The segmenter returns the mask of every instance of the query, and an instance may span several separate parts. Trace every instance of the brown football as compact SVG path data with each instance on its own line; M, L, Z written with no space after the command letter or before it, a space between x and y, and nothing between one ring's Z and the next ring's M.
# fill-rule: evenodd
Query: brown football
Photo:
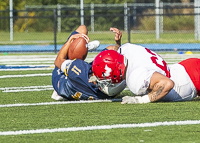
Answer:
M80 59L85 60L86 57L88 52L88 48L86 46L87 42L86 41L83 37L80 37L76 39L70 44L68 51L68 58L72 60L75 59Z

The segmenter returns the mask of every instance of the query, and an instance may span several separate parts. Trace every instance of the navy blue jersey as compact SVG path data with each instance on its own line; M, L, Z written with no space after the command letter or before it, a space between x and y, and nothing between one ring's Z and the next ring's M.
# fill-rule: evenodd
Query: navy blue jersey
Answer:
M73 61L66 74L59 69L60 68L55 67L52 74L52 83L53 87L59 95L69 100L79 100L98 99L105 99L114 98L107 95L100 91L96 85L92 83L89 83L89 74L93 73L92 72L92 63L88 64L88 63L78 59L74 61ZM69 37L68 36L68 40L72 35L79 33L77 31L73 31Z
M61 96L69 100L79 100L106 99L113 98L109 96L100 91L96 85L92 83L89 82L89 76L92 72L91 67L92 69L92 66L86 62L82 60L76 59L71 63L70 67L66 69L66 73L62 72L61 70L56 67L53 72L52 77L52 83L54 88L60 96Z

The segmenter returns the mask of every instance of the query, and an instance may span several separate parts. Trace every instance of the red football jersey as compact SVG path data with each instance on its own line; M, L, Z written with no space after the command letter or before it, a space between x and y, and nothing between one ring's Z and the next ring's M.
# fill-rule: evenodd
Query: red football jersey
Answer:
M196 58L190 58L185 60L184 60L179 63L179 64L183 65L186 71L190 77L193 83L196 88L198 96L200 93L200 59Z

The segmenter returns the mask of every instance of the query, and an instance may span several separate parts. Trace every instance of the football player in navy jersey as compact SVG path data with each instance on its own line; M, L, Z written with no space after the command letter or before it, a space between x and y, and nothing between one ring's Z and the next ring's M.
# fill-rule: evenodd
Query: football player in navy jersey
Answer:
M105 85L101 85L101 91L99 90L99 86L97 86L96 81L97 79L93 75L92 68L92 64L90 64L82 60L77 59L73 60L68 59L67 55L68 51L68 49L73 40L79 37L84 37L86 40L88 44L87 45L88 50L96 49L99 45L99 41L95 40L96 41L89 42L89 38L87 35L88 31L85 25L81 25L73 32L71 34L66 42L62 47L59 52L55 61L55 69L53 70L52 77L52 83L54 90L53 95L52 93L52 98L56 100L87 100L108 99L113 98L119 93L126 87L126 85L125 81L118 84ZM122 34L121 31L116 28L109 29L115 33L115 37L116 45L106 47L108 48L106 49L118 49L121 44L121 38Z

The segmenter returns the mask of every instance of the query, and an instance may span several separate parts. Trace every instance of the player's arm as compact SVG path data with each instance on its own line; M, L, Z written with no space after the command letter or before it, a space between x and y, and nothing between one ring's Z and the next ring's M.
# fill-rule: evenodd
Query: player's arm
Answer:
M174 87L174 82L172 80L165 76L157 72L155 72L152 76L150 82L150 84L148 89L149 93L148 95L151 102L153 102L157 101L162 98L167 94L171 91L170 90Z
M121 45L121 41L122 33L119 29L111 27L110 30L111 32L112 30L115 34L115 40L116 44L115 45L111 45L106 48L109 50L116 50L117 51Z
M134 96L136 97L127 96L123 97L122 102L120 103L125 104L129 104L146 103L153 102L157 101L162 98L170 92L170 91L174 86L174 82L172 80L165 76L157 72L154 72L152 76L150 82L150 84L147 90L149 91L149 93L145 95L141 96Z
M80 37L84 37L87 41L89 41L89 37L87 35L83 34L75 34L71 36L68 40L62 47L59 52L54 63L56 67L57 66L60 70L61 68L62 63L66 60L68 51L70 45L74 40L75 39Z

